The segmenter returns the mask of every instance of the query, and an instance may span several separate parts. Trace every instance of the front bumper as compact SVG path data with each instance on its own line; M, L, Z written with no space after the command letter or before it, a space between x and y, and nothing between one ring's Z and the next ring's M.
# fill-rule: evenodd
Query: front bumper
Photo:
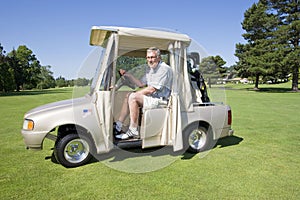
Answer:
M42 149L42 145L45 138L48 132L46 131L37 132L33 131L30 131L22 129L21 133L23 137L24 141L25 144L27 149L33 149L40 150Z

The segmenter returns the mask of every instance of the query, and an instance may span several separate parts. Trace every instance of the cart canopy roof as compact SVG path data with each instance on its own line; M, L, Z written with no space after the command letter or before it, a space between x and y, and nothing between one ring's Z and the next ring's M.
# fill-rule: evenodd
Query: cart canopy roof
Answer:
M184 34L167 31L157 30L153 29L137 28L119 27L113 26L93 26L91 31L90 40L91 45L99 46L103 46L109 37L113 33L117 33L119 38L119 49L124 51L130 51L140 49L145 49L153 46L157 47L162 50L168 50L169 44L175 41L179 41L186 45L183 46L189 46L191 40L188 36Z

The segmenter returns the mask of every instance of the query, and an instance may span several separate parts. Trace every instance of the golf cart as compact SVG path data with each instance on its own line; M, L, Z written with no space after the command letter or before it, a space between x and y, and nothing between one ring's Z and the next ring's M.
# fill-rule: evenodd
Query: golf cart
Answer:
M199 52L190 52L189 47L191 43L191 38L184 34L167 31L149 29L105 26L95 26L91 28L90 44L98 49L93 63L89 63L97 68L89 90L85 96L48 104L32 109L25 114L22 131L21 132L27 149L42 149L44 138L54 140L54 154L58 162L66 167L76 167L86 164L94 155L108 152L116 148L127 148L132 146L142 148L165 146L172 146L174 151L187 150L195 153L212 148L217 139L234 134L231 128L231 109L228 105L210 102L203 78L196 68L200 61ZM113 125L119 116L124 98L130 93L140 89L129 80L119 75L118 70L124 69L138 78L142 77L147 67L146 60L146 49L153 46L158 47L161 51L162 60L168 64L173 69L173 83L171 96L167 103L158 108L140 111L139 126L140 137L138 139L118 140L114 137ZM125 127L130 123L127 119Z

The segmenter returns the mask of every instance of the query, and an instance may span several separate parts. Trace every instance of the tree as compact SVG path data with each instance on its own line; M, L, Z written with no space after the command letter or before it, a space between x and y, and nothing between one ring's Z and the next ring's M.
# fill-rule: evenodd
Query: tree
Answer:
M227 64L226 63L219 55L215 56L209 56L205 58L202 59L200 65L199 64L200 70L204 77L208 79L209 84L209 86L211 82L216 83L218 78L224 77L225 72L226 74L226 69L223 65Z
M0 91L6 92L11 91L14 89L14 85L13 71L10 67L9 65L8 58L5 54L4 48L3 48L0 43Z
M299 60L300 54L300 4L299 0L265 0L264 3L269 6L269 10L276 13L278 18L280 19L280 23L278 28L276 31L277 41L280 46L280 51L284 58L282 61L282 65L287 66L292 74L292 91L298 91L299 70L300 62L300 58Z
M258 86L258 80L260 76L269 78L276 82L279 79L287 79L289 73L293 74L292 83L292 90L297 91L298 89L299 70L300 62L299 58L300 54L299 42L300 38L300 9L299 0L260 0L257 4L253 4L244 14L244 19L242 23L242 27L246 32L243 36L247 42L247 44L237 44L235 54L239 59L236 68L239 74L245 76L256 76L255 87L256 89Z
M78 86L87 86L88 85L90 81L88 79L84 78L77 78L79 79L75 80L75 85Z
M8 59L9 65L13 73L13 78L15 85L14 84L16 91L19 91L21 86L23 85L24 81L22 70L21 66L20 65L19 61L17 57L16 51L14 48L8 55Z
M250 70L250 66L247 61L247 57L249 53L250 45L251 44L243 44L237 43L239 44L236 44L235 56L239 58L239 60L235 66L234 69L237 71L238 75L239 76L247 78L247 77L251 76Z
M4 49L0 43L0 91L6 92L15 90L18 91L21 89L32 89L34 88L45 89L57 86L53 77L53 72L50 71L51 66L41 66L39 61L36 57L31 50L24 45L19 46L17 50L13 49L11 52L6 55ZM67 81L64 80L62 85L65 86Z
M37 88L39 89L43 89L54 88L56 86L55 79L53 77L53 72L50 71L51 66L47 65L49 66L42 66L40 71L42 72L39 75L39 80L40 80L38 84L37 83Z
M275 69L271 67L274 60L274 49L276 49L276 46L274 46L274 40L273 31L275 30L278 23L277 19L275 15L271 13L267 13L267 6L259 1L257 4L253 4L244 14L244 19L242 23L242 28L247 32L242 35L248 43L246 44L236 44L236 51L235 55L239 58L239 62L237 64L236 69L242 77L255 76L255 89L258 89L259 80L260 76L264 76L273 73Z
M20 45L17 50L12 49L14 50L8 54L9 60L9 64L13 71L16 89L18 92L21 88L24 89L31 89L36 87L39 80L38 75L39 77L41 65L40 64L33 52L24 45Z
M67 82L65 78L61 76L57 77L59 78L56 78L56 86L59 87L67 87L68 86Z

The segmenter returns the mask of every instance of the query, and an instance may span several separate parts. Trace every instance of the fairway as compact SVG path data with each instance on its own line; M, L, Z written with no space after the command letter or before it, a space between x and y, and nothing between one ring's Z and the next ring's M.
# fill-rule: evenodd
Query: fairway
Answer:
M107 156L100 156L101 162L94 161L87 165L76 168L68 169L56 163L51 159L54 142L45 139L43 151L36 151L26 150L20 132L22 125L24 113L30 109L43 104L73 97L73 88L67 88L38 91L28 91L0 96L0 108L1 112L0 129L1 160L0 169L0 199L300 199L300 193L300 151L300 119L299 115L300 105L300 93L289 92L290 84L281 84L279 85L260 85L261 91L252 91L253 85L226 85L226 103L232 107L234 136L220 140L215 148L208 152L196 154L161 154L154 157L146 156L124 157L120 158L116 152ZM162 160L170 164L163 164L155 170L147 173L129 173L123 172L121 166L125 165L134 168L137 164L142 165L146 168Z

